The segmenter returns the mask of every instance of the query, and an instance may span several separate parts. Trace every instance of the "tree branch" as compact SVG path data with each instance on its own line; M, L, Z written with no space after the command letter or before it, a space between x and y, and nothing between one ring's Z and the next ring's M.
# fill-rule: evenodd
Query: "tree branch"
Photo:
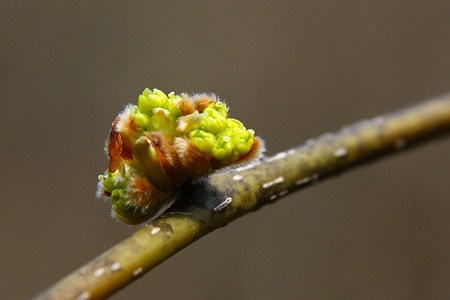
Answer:
M361 121L343 128L332 134L326 134L308 141L303 145L258 162L242 167L214 173L204 182L195 184L190 183L183 186L181 197L173 207L159 218L137 230L132 236L114 246L110 249L84 266L70 274L37 296L36 299L61 299L65 298L86 299L102 299L127 285L168 258L206 234L229 223L235 219L279 199L292 192L298 190L325 178L342 172L360 164L368 162L383 155L393 153L450 131L450 93L442 96L396 112Z

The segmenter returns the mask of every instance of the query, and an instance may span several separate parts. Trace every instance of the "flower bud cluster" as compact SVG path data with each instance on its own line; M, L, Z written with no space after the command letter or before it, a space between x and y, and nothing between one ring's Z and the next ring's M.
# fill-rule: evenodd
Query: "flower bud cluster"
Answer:
M172 92L166 95L162 90L146 88L138 98L137 105L129 105L116 119L112 125L107 145L107 150L110 161L109 168L104 175L99 175L99 187L98 194L111 199L113 215L128 223L137 223L157 216L173 202L174 192L182 183L190 178L208 174L212 170L236 163L241 163L260 155L262 144L251 129L246 129L240 121L228 117L228 107L213 96L207 95L199 95L189 96L185 94L177 95Z

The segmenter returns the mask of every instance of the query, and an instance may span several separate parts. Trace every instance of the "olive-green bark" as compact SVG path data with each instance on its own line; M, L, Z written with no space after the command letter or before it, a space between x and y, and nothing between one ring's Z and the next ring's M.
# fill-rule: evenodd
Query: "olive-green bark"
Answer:
M325 134L298 147L278 154L260 162L238 168L214 173L205 182L197 184L185 184L182 188L182 196L172 208L151 223L140 228L130 237L116 245L84 266L70 274L37 296L36 299L102 299L112 294L198 239L212 231L229 223L239 217L277 200L292 192L359 165L384 155L394 153L439 135L448 134L450 130L450 94L442 96L396 112L361 121L345 127L334 133Z

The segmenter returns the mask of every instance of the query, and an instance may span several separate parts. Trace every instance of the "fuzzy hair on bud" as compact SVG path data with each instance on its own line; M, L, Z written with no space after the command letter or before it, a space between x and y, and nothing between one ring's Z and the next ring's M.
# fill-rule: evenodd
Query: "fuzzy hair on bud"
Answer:
M97 197L112 200L112 215L125 223L136 224L151 220L157 217L173 204L177 197L179 187L188 180L201 178L218 169L244 164L261 158L264 151L263 140L254 135L254 131L245 127L240 121L228 117L228 107L213 94L176 95L172 92L166 95L162 90L146 88L138 98L137 105L128 104L112 124L105 147L109 160L109 167L99 178Z

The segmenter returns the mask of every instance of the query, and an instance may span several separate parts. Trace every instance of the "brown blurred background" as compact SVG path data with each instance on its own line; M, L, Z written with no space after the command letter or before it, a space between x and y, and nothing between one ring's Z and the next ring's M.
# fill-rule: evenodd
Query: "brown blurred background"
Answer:
M244 121L267 141L269 155L296 145L307 139L360 119L377 115L450 90L450 2L446 0L418 1L167 1L163 4L144 1L125 2L31 1L2 1L0 5L1 40L0 55L1 142L0 279L0 299L22 299L30 297L135 231L109 218L109 205L95 199L96 177L108 166L102 147L111 122L126 103L135 101L145 86L157 87L167 92L215 92L229 103L232 115ZM112 298L119 299L450 299L450 140L446 138L358 169L288 197L203 238Z

